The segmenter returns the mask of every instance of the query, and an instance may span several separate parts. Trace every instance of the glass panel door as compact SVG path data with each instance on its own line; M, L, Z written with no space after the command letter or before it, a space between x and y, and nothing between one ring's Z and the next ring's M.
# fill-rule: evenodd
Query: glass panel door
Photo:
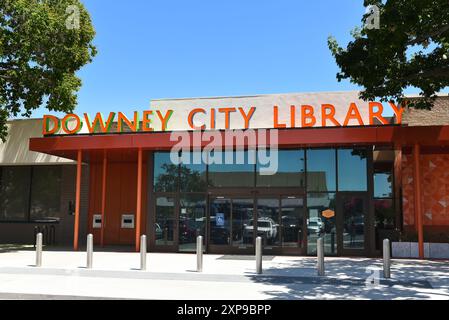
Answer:
M301 197L292 196L290 197L281 197L281 239L283 247L287 247L302 248L302 245L304 236L303 232L304 218L304 213L305 209L304 204L304 199Z
M205 243L206 227L206 199L205 195L187 194L189 195L181 195L179 206L179 251L184 252L196 252L196 238L201 235L202 236Z
M277 247L281 246L280 215L280 198L257 198L257 235L262 237L264 247Z
M366 220L368 215L367 212L367 196L363 193L358 194L354 193L346 194L344 193L339 196L339 213L340 218L339 223L340 242L342 243L342 254L348 253L349 254L353 253L360 254L364 254L366 247Z
M175 230L176 226L175 221L176 221L175 210L175 197L159 196L156 199L155 229L155 242L156 246L171 246L175 245Z
M245 248L252 247L254 242L252 230L254 230L254 222L253 218L254 210L254 199L232 199L232 246L240 248Z
M308 238L307 243L307 254L312 255L316 255L317 238L323 237L324 243L325 255L337 255L337 228L335 206L336 205L335 201L336 197L335 193L309 193L307 200L308 211L307 222L307 234Z
M210 236L209 245L230 245L231 239L231 199L222 197L212 198L210 202L210 207L209 228Z

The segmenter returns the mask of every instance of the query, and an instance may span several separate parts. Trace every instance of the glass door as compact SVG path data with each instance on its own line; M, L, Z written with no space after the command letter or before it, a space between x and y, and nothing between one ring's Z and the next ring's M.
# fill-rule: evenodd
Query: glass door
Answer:
M155 247L164 250L172 251L176 251L177 243L177 228L176 219L177 221L176 212L176 196L156 196L155 207L154 233L155 241Z
M263 198L257 198L257 210L256 214L257 218L257 236L261 236L263 242L264 250L270 250L278 248L282 246L281 239L280 207L280 197L265 197Z
M257 222L257 236L261 236L263 240L264 250L267 254L280 254L284 253L289 254L300 254L302 250L305 238L304 227L304 216L305 212L304 197L300 196L277 196L271 197L266 196L257 198L257 210L256 214Z
M284 251L288 251L300 253L302 250L305 238L304 227L305 211L304 198L296 196L283 196L281 199L281 241Z
M216 197L210 199L209 214L209 243L208 241L210 247L219 246L229 246L231 243L231 199L224 197Z
M179 233L178 237L179 241L179 252L196 252L196 240L198 236L203 236L203 244L205 249L206 237L206 227L207 223L206 207L207 199L205 195L201 194L181 194L179 201Z
M254 199L252 198L219 196L210 198L209 215L209 238L208 247L212 253L249 253L253 251L254 243Z
M347 193L339 193L337 204L337 229L339 241L340 255L365 255L367 246L366 243L367 233L368 203L368 198L365 192L355 192Z

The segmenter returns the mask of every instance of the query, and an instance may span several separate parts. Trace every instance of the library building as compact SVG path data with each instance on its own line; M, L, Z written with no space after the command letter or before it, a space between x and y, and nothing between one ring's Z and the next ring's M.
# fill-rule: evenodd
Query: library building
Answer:
M149 252L196 252L196 236L203 235L206 254L254 254L255 237L262 237L264 255L316 255L317 238L323 237L326 256L381 256L382 240L417 244L416 257L428 256L427 243L449 243L449 96L437 96L432 110L418 110L398 103L360 100L358 92L322 92L289 94L152 100L145 110L77 113L60 116L49 114L40 119L9 120L7 141L0 144L0 244L33 244L36 233L43 232L45 245L83 249L87 234L93 234L95 246L130 251L139 250L141 235L146 235Z

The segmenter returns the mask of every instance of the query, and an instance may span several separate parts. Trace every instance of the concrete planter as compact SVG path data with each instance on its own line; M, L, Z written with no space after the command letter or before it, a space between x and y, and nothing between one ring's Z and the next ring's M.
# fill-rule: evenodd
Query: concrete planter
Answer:
M419 258L418 242L392 242L392 258ZM449 243L424 243L424 254L425 258L436 259L449 259Z

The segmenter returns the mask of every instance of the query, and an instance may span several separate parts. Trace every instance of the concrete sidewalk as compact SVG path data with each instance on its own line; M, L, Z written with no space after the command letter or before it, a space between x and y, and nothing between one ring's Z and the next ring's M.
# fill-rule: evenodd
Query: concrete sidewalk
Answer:
M382 261L378 259L358 258L326 258L326 277L317 277L316 266L316 259L311 257L264 257L263 267L264 271L263 275L255 274L255 257L249 256L204 255L203 273L196 273L196 256L191 254L171 254L151 253L147 254L147 271L139 271L140 255L135 253L94 252L93 270L86 269L86 256L85 252L53 251L44 252L42 269L34 267L35 255L34 251L11 251L0 253L0 299L22 299L35 298L50 299L65 298L69 299L114 298L147 299L211 299L215 300L238 299L449 299L449 262L442 261L392 260L392 280L380 279L372 284L366 282L368 278L382 277Z

